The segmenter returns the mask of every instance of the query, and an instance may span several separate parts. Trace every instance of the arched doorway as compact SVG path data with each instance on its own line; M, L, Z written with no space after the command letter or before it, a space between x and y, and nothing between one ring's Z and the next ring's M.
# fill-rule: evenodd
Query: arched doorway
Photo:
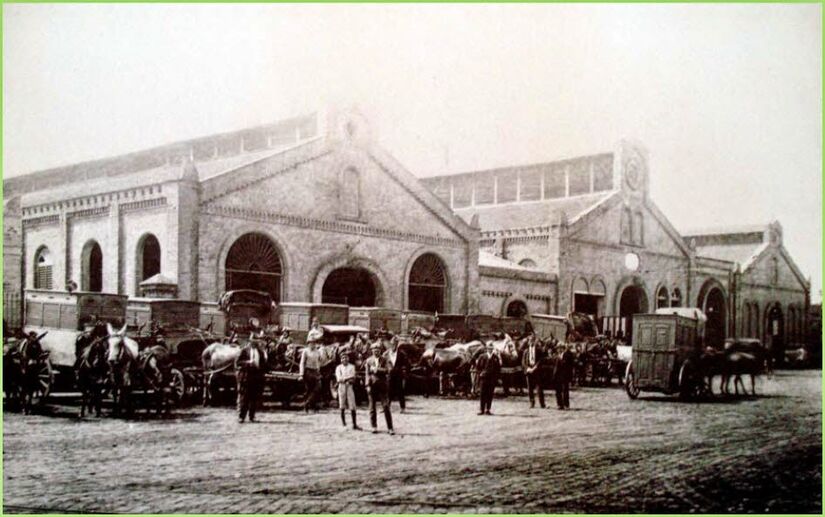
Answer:
M506 316L516 318L525 318L528 314L528 309L525 303L519 300L516 300L509 303L506 309Z
M702 308L707 318L705 329L705 341L707 345L717 347L723 346L726 335L726 303L725 296L721 289L717 287L711 287L707 293Z
M376 280L370 272L363 268L351 267L344 267L333 270L327 277L322 288L322 303L333 303L359 307L367 307L376 306Z
M81 263L82 267L81 274L81 290L92 292L102 292L103 258L101 248L97 241L91 240L84 245L81 257Z
M445 298L447 287L447 278L444 265L440 258L431 253L426 253L415 260L410 272L408 282L408 306L410 310L433 312L444 312Z
M773 353L774 361L781 364L784 358L785 340L785 326L783 313L779 304L774 304L767 309L765 320L765 334L764 338L765 344Z
M625 335L629 343L632 342L632 317L634 314L647 313L649 305L647 295L644 289L637 285L628 285L623 289L619 298L619 317L624 321Z
M234 242L230 248L225 261L225 290L249 289L267 292L275 302L280 301L282 270L282 262L278 251L275 245L267 236L260 233L248 233L243 235Z

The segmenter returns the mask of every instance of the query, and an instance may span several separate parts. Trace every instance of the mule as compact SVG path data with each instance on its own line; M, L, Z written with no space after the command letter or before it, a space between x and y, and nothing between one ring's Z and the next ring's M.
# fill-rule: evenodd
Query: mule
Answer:
M139 347L136 341L126 336L126 324L117 332L107 323L108 338L107 361L109 368L109 380L113 402L113 414L118 415L123 405L127 415L131 416L133 412L131 394L138 364Z
M20 343L16 357L17 365L17 372L19 375L19 392L21 399L22 409L24 414L30 414L32 409L32 402L37 392L42 389L39 376L44 361L49 353L44 351L40 342L47 332L45 332L39 336L35 336L33 333L28 336Z
M450 380L458 380L458 384L467 389L467 393L471 393L471 388L468 376L472 359L477 351L484 348L484 344L478 340L469 343L457 344L447 348L434 348L424 351L419 362L419 367L423 369L427 378L431 378L434 373L438 373L439 381L439 394L444 394L447 389L447 385ZM429 395L429 385L425 395Z

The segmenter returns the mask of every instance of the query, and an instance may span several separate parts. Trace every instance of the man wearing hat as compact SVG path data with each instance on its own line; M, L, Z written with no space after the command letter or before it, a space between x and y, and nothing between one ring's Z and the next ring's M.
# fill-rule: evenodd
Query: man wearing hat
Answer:
M236 372L237 388L237 406L239 423L243 423L248 413L250 423L254 422L257 407L263 388L263 382L265 355L252 335L249 340L244 344L234 364Z
M320 381L321 352L316 348L316 343L319 338L310 331L306 347L302 351L299 368L299 374L305 385L306 393L306 397L304 407L305 412L309 412L310 408L317 412L317 401L320 396L320 390L321 386Z
M408 364L405 354L398 347L399 340L397 336L393 336L389 342L388 349L385 356L390 369L388 376L388 386L390 403L393 398L398 397L402 415L405 411L405 381Z
M386 359L382 354L382 347L380 343L376 342L371 345L370 349L372 354L365 362L365 373L369 403L370 419L373 433L377 433L377 410L376 405L380 400L385 418L389 434L394 434L391 411L389 402L388 391L388 380L389 366Z
M557 406L559 410L569 409L569 389L570 383L573 377L575 362L575 357L573 353L567 345L561 345L559 349L560 353L555 362L554 376Z
M535 391L538 391L538 396L540 407L545 409L545 403L543 385L543 374L542 369L545 357L544 349L532 333L527 339L527 344L522 357L522 365L528 390L528 394L531 408L535 408Z
M480 408L479 415L491 415L491 406L496 385L501 368L501 362L498 356L494 352L493 342L486 343L486 350L476 359L475 366L479 376L480 390Z

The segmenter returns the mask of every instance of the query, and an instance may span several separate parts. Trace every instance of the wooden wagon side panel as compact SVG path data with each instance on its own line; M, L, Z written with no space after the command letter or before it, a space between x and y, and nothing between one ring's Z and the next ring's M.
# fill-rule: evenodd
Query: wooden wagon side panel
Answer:
M633 340L633 362L637 383L640 389L652 389L670 393L672 387L671 382L677 356L676 337L677 327L675 319L644 318L637 315L634 319Z

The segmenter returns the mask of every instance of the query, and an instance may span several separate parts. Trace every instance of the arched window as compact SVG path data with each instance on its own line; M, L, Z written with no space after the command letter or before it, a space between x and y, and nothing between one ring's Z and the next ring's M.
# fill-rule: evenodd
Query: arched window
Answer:
M243 235L234 242L230 248L225 261L225 290L249 289L268 292L274 301L280 301L282 268L280 255L275 245L267 236L260 233L248 233Z
M45 289L49 290L53 288L53 281L52 274L53 264L51 254L48 248L44 246L37 251L35 256L34 279L34 289Z
M339 189L339 204L340 216L345 218L356 219L360 217L360 176L358 170L351 168L347 168L341 174Z
M657 292L656 307L659 308L664 308L669 307L670 303L670 299L669 294L665 286L661 286Z
M102 292L103 266L103 257L101 248L97 241L91 240L84 245L81 256L81 290L92 292Z
M161 272L161 251L159 241L154 235L150 233L142 237L137 245L136 266L136 276L138 284L143 281Z
M528 268L536 268L537 266L536 262L529 258L524 258L526 259L522 259L519 263L520 266Z
M682 296L681 292L679 288L674 288L671 296L671 300L670 307L682 307Z
M408 306L410 310L415 310L433 312L444 312L445 298L447 286L447 278L444 265L439 257L431 253L427 253L416 259L411 269L408 282Z

